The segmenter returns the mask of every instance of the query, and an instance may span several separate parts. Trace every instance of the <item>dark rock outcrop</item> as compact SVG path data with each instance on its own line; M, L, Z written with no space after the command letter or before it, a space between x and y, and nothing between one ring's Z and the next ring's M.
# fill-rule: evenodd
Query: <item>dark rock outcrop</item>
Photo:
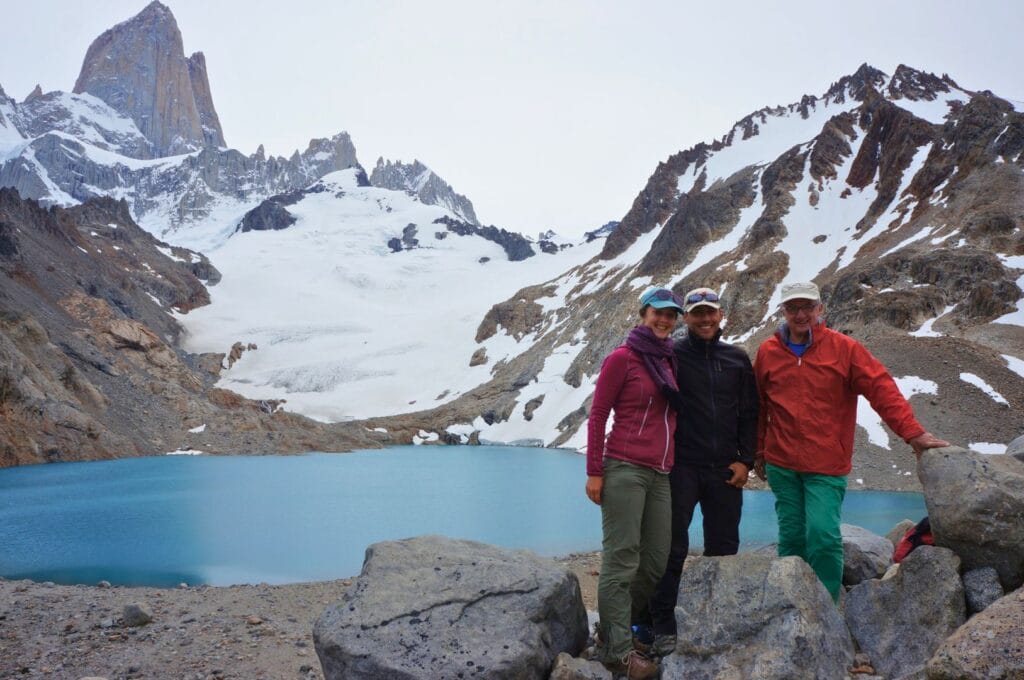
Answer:
M520 234L497 228L493 225L480 227L476 225L466 223L449 217L444 216L435 220L433 224L443 224L448 231L463 236L476 235L499 245L504 249L510 261L520 261L536 255L528 239Z
M242 232L286 229L296 222L296 218L287 210L287 206L295 204L305 194L300 189L270 197L245 214L236 230Z
M373 544L368 549L362 571L342 600L328 607L316 622L313 633L316 650L327 680L352 680L388 677L431 680L438 678L547 678L558 654L581 652L587 636L587 620L577 579L571 572L524 551L510 551L479 543L432 536Z

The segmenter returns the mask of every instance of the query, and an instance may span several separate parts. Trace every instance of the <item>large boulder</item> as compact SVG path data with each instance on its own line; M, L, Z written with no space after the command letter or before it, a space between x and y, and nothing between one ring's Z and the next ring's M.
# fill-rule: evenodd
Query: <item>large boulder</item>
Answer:
M1024 464L1009 456L980 454L956 447L926 450L918 462L918 475L923 486L935 545L949 547L961 557L965 571L987 566L995 568L1005 589L1012 590L1024 584Z
M342 599L327 608L314 625L314 644L327 680L385 678L415 679L466 678L547 678L559 652L580 653L587 638L587 617L577 579L570 571L526 551L511 551L479 543L433 536L372 544L367 550L362 572Z
M823 678L844 677L853 657L852 641L840 615L827 592L809 566L798 557L777 558L769 555L747 553L728 557L698 557L690 559L683 573L675 612L678 634L676 651L663 660L662 679L748 677L764 679Z
M848 524L841 524L844 557L843 576L843 585L855 585L869 579L877 578L884 574L891 562L894 547L890 540L860 527Z
M875 669L883 676L894 679L919 674L940 644L962 624L966 618L964 590L959 574L960 560L951 550L932 546L921 546L910 553L892 578L866 581L850 589L845 600L845 618L851 632L862 650L869 655Z
M926 667L928 680L999 679L1024 678L1024 589L1020 589L1000 599L972 618L944 641Z

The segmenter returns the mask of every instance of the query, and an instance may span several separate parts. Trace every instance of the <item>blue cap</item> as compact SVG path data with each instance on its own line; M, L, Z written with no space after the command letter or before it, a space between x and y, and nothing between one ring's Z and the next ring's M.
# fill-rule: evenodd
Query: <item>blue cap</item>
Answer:
M682 300L670 289L658 287L649 287L640 297L641 306L650 306L658 309L669 308L676 308L681 314L684 310Z

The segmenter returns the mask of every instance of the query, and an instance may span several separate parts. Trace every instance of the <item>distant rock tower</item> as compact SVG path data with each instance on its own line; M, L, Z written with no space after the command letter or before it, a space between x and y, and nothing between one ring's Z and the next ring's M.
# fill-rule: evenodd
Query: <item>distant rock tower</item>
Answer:
M222 129L213 103L203 54L199 51L186 60L180 31L170 8L155 0L136 16L104 32L90 45L74 88L74 93L88 93L101 99L116 110L132 118L141 132L152 142L157 156L173 155L194 150L208 145L225 146Z

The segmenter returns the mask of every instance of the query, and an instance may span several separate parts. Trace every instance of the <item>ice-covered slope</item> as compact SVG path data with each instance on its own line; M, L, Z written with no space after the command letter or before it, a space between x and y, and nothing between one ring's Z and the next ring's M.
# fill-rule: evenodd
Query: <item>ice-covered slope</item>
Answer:
M600 241L552 255L539 254L519 263L510 261L503 247L478 235L460 236L437 219L453 217L444 208L424 204L407 193L360 185L355 169L329 174L287 208L296 221L285 229L238 233L208 255L223 277L211 290L211 304L180 317L187 330L186 350L227 352L234 342L257 345L223 373L220 385L252 398L288 399L284 407L321 420L339 420L417 411L449 401L490 378L490 364L469 365L478 324L491 305L527 284L545 280L598 253Z

